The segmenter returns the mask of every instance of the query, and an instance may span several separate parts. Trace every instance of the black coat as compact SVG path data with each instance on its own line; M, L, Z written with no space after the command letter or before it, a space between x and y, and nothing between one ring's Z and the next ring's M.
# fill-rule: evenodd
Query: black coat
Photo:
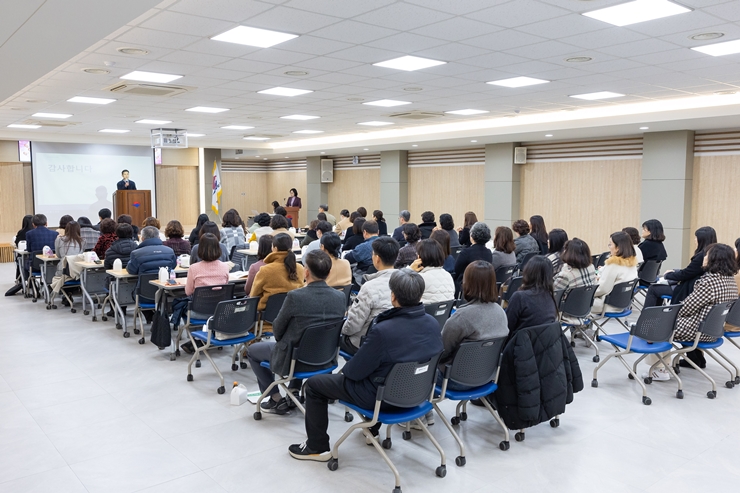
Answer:
M455 280L461 282L465 270L469 264L477 260L483 260L492 263L493 258L492 256L492 252L482 244L473 244L472 246L465 248L459 253L455 263L455 272L454 276Z
M509 341L503 351L497 391L488 397L509 429L524 429L549 420L565 411L565 405L573 401L573 394L583 389L583 380L579 365L574 352L561 330L558 321L550 324L527 328L518 331Z
M684 269L679 269L669 273L666 273L665 278L678 283L674 290L671 301L672 304L678 304L683 302L693 291L694 285L697 279L705 273L702 266L705 252L701 251L691 258L688 266Z
M437 227L436 222L423 222L417 226L421 232L421 239L429 239L435 227Z
M112 269L114 261L119 258L122 262L122 267L125 268L129 262L131 253L137 246L136 242L132 239L128 238L119 238L111 244L109 248L105 253L104 267L108 270Z

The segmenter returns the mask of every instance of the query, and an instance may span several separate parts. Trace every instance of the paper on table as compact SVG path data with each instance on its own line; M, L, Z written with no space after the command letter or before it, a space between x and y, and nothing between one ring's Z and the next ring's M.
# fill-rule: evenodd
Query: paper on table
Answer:
M235 271L237 272L229 273L229 279L232 280L236 280L249 277L248 276L248 271Z

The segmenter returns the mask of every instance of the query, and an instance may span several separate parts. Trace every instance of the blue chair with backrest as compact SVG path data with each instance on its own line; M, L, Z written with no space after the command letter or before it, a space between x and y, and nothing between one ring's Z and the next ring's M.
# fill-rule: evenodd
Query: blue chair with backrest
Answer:
M155 298L158 288L150 282L158 279L158 273L140 274L134 291L135 305L134 316L135 324L134 333L143 335L139 342L140 344L144 344L144 321L143 312L156 310ZM126 331L123 335L125 338L130 337ZM138 321L139 328L135 328Z
M603 326L611 320L615 320L626 329L630 330L623 320L632 314L631 306L635 293L635 289L638 283L638 279L633 280L620 283L614 285L611 292L605 298L601 314L596 315L591 317L593 323L596 327L595 340L599 340L598 331L605 333ZM611 307L614 311L606 311L607 307Z
M642 311L636 323L632 324L629 332L602 336L602 340L612 344L616 351L608 355L594 370L593 374L592 387L598 387L597 373L611 358L615 357L623 364L628 371L629 378L638 381L643 391L642 402L646 405L651 405L651 399L647 395L647 388L637 375L637 365L646 357L651 354L657 355L670 373L676 376L678 384L677 398L683 398L682 382L670 367L670 358L666 355L660 354L670 351L673 347L670 341L675 327L676 321L681 305L674 305L663 307L648 307ZM631 367L623 357L629 354L639 354L638 358ZM649 383L646 378L645 383Z
M500 364L500 359L507 336L498 338L480 341L465 342L460 345L451 363L445 365L444 378L441 385L435 385L435 396L432 403L435 410L458 444L461 453L455 460L456 465L464 466L466 462L465 445L452 427L467 419L466 405L471 399L480 399L481 402L503 429L505 434L505 439L499 443L499 448L504 451L509 449L509 431L496 411L485 397L495 392L498 388L497 381ZM456 414L449 422L437 404L445 400L459 401L456 407ZM471 388L467 390L458 391L447 389L450 382Z
M286 385L295 379L306 379L316 375L332 373L338 366L336 361L339 350L339 340L344 320L338 319L310 326L305 329L298 346L291 348L291 362L288 375L280 375L278 379L272 382L259 398L256 404L256 411L253 416L256 421L262 419L261 403L265 398L269 398L272 388L279 386L300 410L305 416L305 408L300 401ZM264 361L259 364L265 368L271 369L269 361ZM299 364L301 371L295 371Z
M575 348L575 335L579 334L594 348L596 353L592 360L597 363L600 358L598 349L595 343L589 336L584 329L590 322L591 310L597 286L593 285L591 286L581 286L564 292L559 308L561 325L565 331L571 329L571 346ZM564 317L571 317L585 323L574 323L571 321L564 321Z
M645 295L650 286L657 281L662 263L662 261L652 260L647 260L638 268L638 284L635 290L635 295L640 294ZM643 303L638 302L635 298L632 303L640 309L643 307Z
M272 324L272 323L278 315L287 296L287 293L278 293L272 295L269 297L264 310L260 314L258 333L256 334L258 341L264 337L272 337L272 332L264 332L264 323L266 322Z
M188 364L188 370L187 381L194 381L191 369L193 362L199 360L200 354L204 354L219 376L221 385L216 391L220 394L225 393L224 377L207 351L212 348L234 347L231 370L235 372L238 368L236 359L241 350L251 341L255 339L255 335L249 331L257 322L257 308L259 301L259 297L252 297L220 301L217 305L215 312L208 320L202 331L188 331L189 337L195 351ZM200 341L203 345L199 347L196 341Z
M712 390L707 392L707 397L713 400L716 396L716 382L703 370L689 358L685 357L685 354L696 349L700 349L711 357L733 376L733 371L720 361L713 353L721 354L718 348L724 343L724 325L727 317L735 301L731 302L715 304L710 310L706 317L700 324L695 337L693 341L674 341L678 348L671 352L672 364L677 373L681 372L678 368L678 363L682 358L686 361L712 384ZM700 342L701 335L706 335L717 339L713 342ZM723 354L723 359L727 359Z
M439 452L442 464L434 470L438 477L446 476L445 453L421 419L429 412L433 410L432 399L440 353L423 362L396 363L391 369L383 384L378 387L374 409L365 409L349 402L341 401L339 402L353 410L361 416L362 422L352 425L335 443L332 449L332 456L327 465L331 471L336 471L339 466L338 448L354 430L361 430L368 442L375 448L392 471L395 477L395 486L394 493L401 493L400 478L399 472L384 450L392 448L391 435L392 424L405 423L413 421L417 423ZM381 445L368 429L379 423L385 424L387 434ZM393 407L394 411L380 411L383 404Z
M423 305L426 313L434 317L437 321L441 331L449 318L452 310L455 304L455 299L441 302L426 304Z
M222 285L201 286L195 288L190 303L189 301L186 324L179 327L175 342L176 352L176 356L180 355L179 348L179 344L183 331L191 331L195 327L201 327L207 324L209 318L215 314L217 306L220 302L233 299L234 284L224 284ZM200 367L200 360L196 358L196 367Z
M736 327L740 327L740 304L736 301L726 318L726 323ZM735 340L740 337L740 331L725 331L724 336L726 340L740 350L740 345ZM735 368L735 377L733 381L734 385L740 385L740 368L732 361L728 359L727 361Z

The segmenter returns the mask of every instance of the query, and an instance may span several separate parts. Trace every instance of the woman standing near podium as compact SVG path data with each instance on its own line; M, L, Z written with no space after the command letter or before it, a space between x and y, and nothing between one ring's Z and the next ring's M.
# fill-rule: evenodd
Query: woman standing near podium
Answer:
M298 196L298 192L295 188L291 188L289 192L290 197L287 199L286 203L286 207L296 207L300 209L302 207L301 200Z

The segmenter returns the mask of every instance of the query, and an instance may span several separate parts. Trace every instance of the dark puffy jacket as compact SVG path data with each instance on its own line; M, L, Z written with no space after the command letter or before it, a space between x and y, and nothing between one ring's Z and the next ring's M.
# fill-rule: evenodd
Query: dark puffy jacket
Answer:
M574 393L583 390L583 380L579 365L572 348L561 331L559 323L553 323L519 330L508 342L503 352L497 390L489 399L495 406L506 425L511 429L524 429L548 420L564 412L566 404L572 402Z
M156 273L160 267L165 267L173 269L176 267L176 257L172 249L163 245L162 241L158 238L150 238L140 243L137 248L131 252L129 262L126 268L130 274L137 274Z
M122 238L124 239L119 239L113 242L110 247L105 253L105 258L104 265L107 270L113 269L113 263L116 259L120 259L122 262L122 266L125 268L129 262L130 256L132 251L137 248L136 242L130 238Z

